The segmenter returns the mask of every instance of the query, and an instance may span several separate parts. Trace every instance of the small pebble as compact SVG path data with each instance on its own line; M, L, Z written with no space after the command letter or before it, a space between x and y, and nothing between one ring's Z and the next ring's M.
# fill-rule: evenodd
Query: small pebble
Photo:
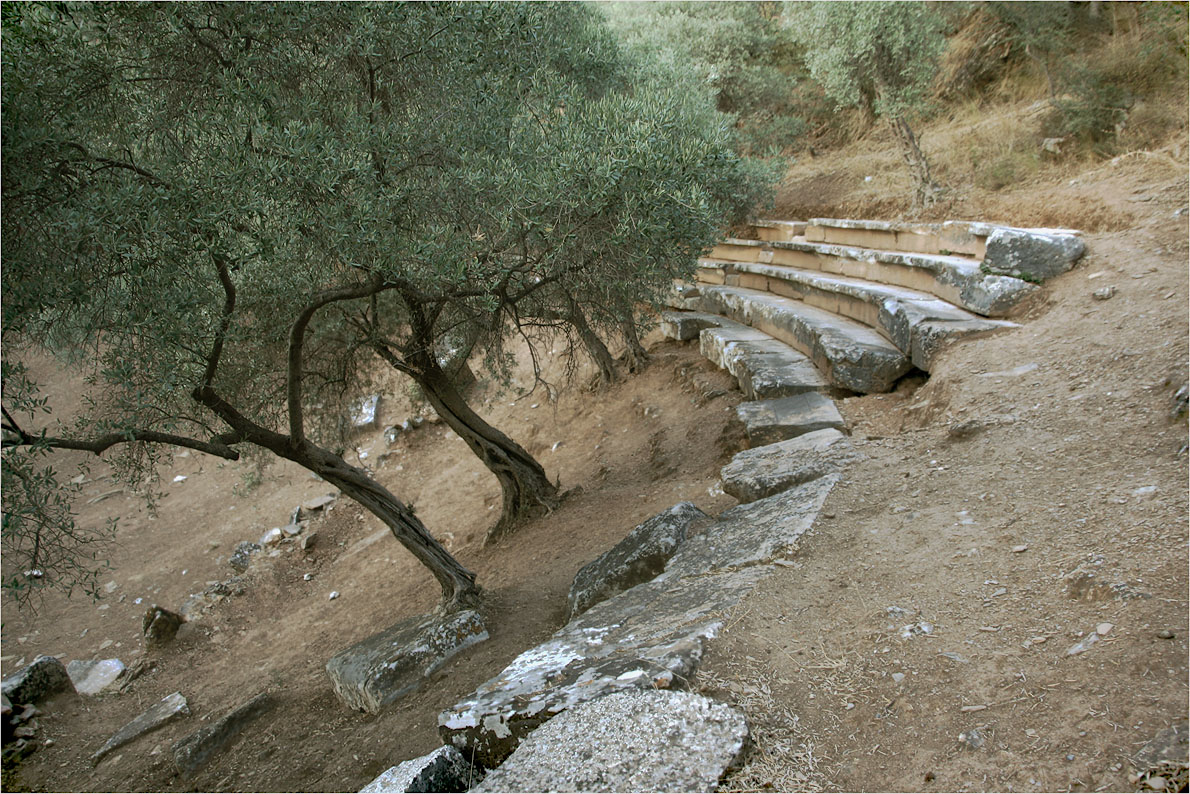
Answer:
M905 674L900 672L892 673L892 678L895 683L900 683L905 679Z
M1066 757L1067 762L1068 761L1074 761L1076 756L1072 754L1068 754Z
M337 599L340 595L338 591L333 591L328 595L328 600L333 600Z
M1146 785L1156 791L1163 791L1166 787L1166 779L1161 776L1151 776L1146 781Z
M313 579L314 577L312 573L307 573L303 575L303 580L305 581L309 581Z
M1114 627L1111 623L1104 622L1097 625L1096 629L1096 633L1101 636L1107 636Z
M1171 639L1175 636L1174 632L1168 629L1162 629L1156 633L1156 637L1163 639Z
M1109 285L1094 291L1092 294L1092 298L1099 301L1104 301L1108 300L1114 296L1116 292L1116 288Z
M1022 553L1028 550L1028 546L1029 545L1025 544L1015 546L1011 549L1012 553Z

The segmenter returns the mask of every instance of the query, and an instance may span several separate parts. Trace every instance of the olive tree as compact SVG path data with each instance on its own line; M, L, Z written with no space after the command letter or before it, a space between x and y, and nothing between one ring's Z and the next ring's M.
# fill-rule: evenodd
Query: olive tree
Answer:
M919 2L878 2L856 3L814 2L793 7L791 25L804 48L806 62L814 79L821 83L827 95L841 106L858 106L870 119L885 119L897 139L915 184L914 205L925 206L934 202L940 189L931 175L930 165L910 124L915 115L922 113L945 41L942 17L927 4Z
M594 147L620 124L615 108L637 101L627 81L608 92L617 56L583 6L532 4L291 4L28 5L6 13L3 51L4 450L6 589L70 582L69 568L44 556L51 525L77 533L55 536L66 550L82 541L47 454L57 448L113 455L120 475L137 480L171 447L186 447L234 460L249 446L295 462L330 482L382 520L439 581L446 609L475 603L476 579L438 543L412 511L368 473L334 453L336 418L359 387L367 355L377 354L418 380L441 414L504 479L506 514L557 499L537 461L469 410L433 354L452 338L499 358L501 341L556 305L554 294L593 300L593 285L628 276L671 274L683 264L628 257L624 270L607 267L617 260L574 242L627 240L637 212L686 256L688 268L724 209L724 188L746 171L719 148L723 136L714 123L669 180L619 177L621 212L590 204L579 194L592 172L615 171L624 151ZM47 421L45 400L21 363L24 351L40 347L90 364L93 399L78 416ZM617 146L650 148L652 142L613 137ZM709 183L696 177L703 165L714 166Z

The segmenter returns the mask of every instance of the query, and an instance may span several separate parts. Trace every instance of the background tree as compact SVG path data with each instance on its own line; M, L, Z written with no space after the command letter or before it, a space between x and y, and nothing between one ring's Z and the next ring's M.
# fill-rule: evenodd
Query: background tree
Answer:
M945 45L942 17L926 3L908 2L833 3L815 2L793 7L791 28L804 47L806 62L812 75L839 106L858 106L870 119L884 118L895 135L914 181L916 207L927 206L935 201L939 191L928 162L910 122L924 111L940 53Z

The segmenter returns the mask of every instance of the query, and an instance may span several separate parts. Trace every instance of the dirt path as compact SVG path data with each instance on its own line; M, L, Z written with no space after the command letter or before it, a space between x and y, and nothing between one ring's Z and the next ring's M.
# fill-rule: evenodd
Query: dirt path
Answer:
M1071 272L1045 285L1045 304L1032 307L1018 331L952 348L924 388L844 400L842 407L864 461L848 470L794 566L776 575L772 589L747 601L711 653L700 682L710 691L743 705L760 728L758 751L731 784L738 788L964 791L1129 790L1129 758L1161 729L1187 716L1187 488L1186 419L1173 419L1174 394L1187 380L1187 249L1185 184L1160 167L1125 163L1081 197L1107 206L1145 195L1143 217L1128 231L1088 236L1090 254ZM1099 626L1108 632L1084 654L1067 653ZM1095 300L1091 292L1111 285L1117 291L1108 301Z

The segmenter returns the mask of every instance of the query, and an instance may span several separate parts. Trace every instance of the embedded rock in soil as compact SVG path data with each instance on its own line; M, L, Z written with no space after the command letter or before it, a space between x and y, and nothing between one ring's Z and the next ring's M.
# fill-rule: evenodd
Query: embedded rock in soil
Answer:
M377 411L380 395L374 394L361 400L353 416L352 425L354 429L366 429L375 427L377 419Z
M94 660L93 661L73 660L67 664L66 670L77 692L87 695L95 695L107 687L124 673L125 665L118 659Z
M190 777L209 761L211 757L232 740L249 722L262 714L272 706L270 696L266 693L261 693L227 714L212 724L193 733L174 744L172 750L175 766L183 777Z
M247 541L241 541L235 548L228 561L229 565L238 572L242 573L246 571L251 563L251 556L261 551L262 547L258 544Z
M743 715L731 707L688 692L662 691L619 692L579 705L544 724L525 739L514 753L472 791L487 792L581 791L586 792L647 791L668 792L709 792L717 790L720 778L737 761L750 735Z
M1148 781L1160 776L1166 783L1166 786L1152 787L1158 790L1181 791L1186 789L1188 770L1188 754L1190 750L1190 722L1184 719L1161 730L1134 755L1131 762L1139 781Z
M160 647L169 643L174 639L180 627L187 619L182 615L154 604L153 603L146 612L142 620L142 630L147 646L151 648Z
M769 497L733 508L722 513L716 522L708 525L691 534L670 561L665 572L655 579L657 583L670 582L674 579L763 564L785 556L794 548L800 538L813 524L827 496L839 479L839 474L830 474Z
M663 570L666 563L686 536L689 528L694 521L711 518L690 502L682 502L652 517L636 527L617 545L579 570L575 577L568 596L569 611L568 619L578 615L593 605L629 588L653 578Z
M827 428L842 429L846 425L832 399L816 392L809 392L793 396L739 404L736 409L737 415L743 424L751 446L766 445L796 437L803 434Z
M1046 280L1069 270L1086 249L1082 239L1076 235L1029 229L996 228L987 239L983 266L992 273L1036 280Z
M661 583L655 580L637 586L596 605L555 633L548 641L519 655L505 670L479 687L475 693L439 715L439 732L445 742L459 748L464 756L489 769L498 766L530 732L552 717L579 704L621 690L667 688L684 685L700 664L706 641L718 633L729 610L771 570L760 566L743 570Z
M190 713L186 699L180 693L176 692L167 696L116 732L91 758L93 764L97 764L101 759L116 749L147 733L157 729L171 721Z
M419 616L403 621L336 654L325 666L336 694L350 707L375 714L385 705L420 686L424 679L453 655L469 646L489 638L481 616L474 611L467 610L446 616Z
M721 471L724 491L744 503L764 498L795 486L841 470L860 458L848 439L838 430L829 428L812 432L784 441L743 451L737 454Z
M65 666L54 656L40 655L31 663L0 682L3 694L14 704L22 704L37 703L49 697L62 692L75 692L74 686Z
M359 794L371 794L407 792L457 792L468 791L483 775L473 768L453 746L445 745L426 755L394 766L384 772L361 790Z

